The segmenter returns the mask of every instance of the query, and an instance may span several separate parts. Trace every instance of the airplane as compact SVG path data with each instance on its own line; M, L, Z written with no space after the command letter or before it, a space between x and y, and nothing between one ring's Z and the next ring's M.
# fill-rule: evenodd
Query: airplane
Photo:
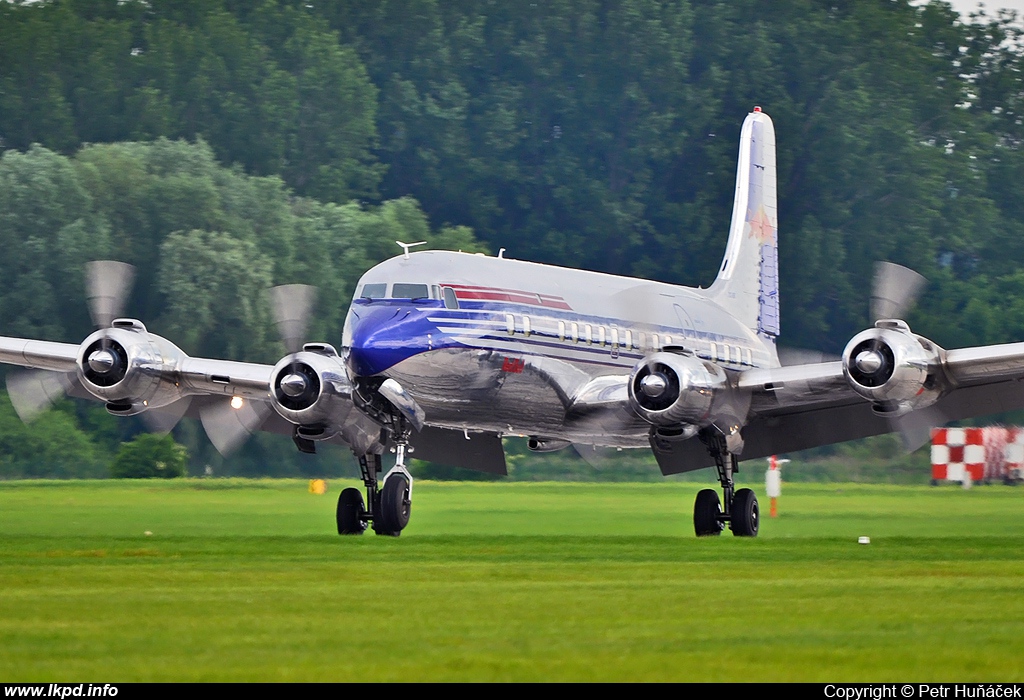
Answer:
M880 266L873 301L875 325L853 336L838 360L782 366L776 341L780 333L775 135L772 120L757 106L746 117L741 131L733 212L724 257L715 281L706 289L546 265L497 256L446 251L410 251L416 244L400 243L403 253L368 270L360 279L346 319L340 350L325 342L302 342L313 294L308 286L292 285L272 289L275 314L289 353L274 365L191 357L137 320L117 317L132 271L125 263L102 261L89 264L89 300L97 330L79 344L0 337L0 361L37 370L8 378L9 393L20 415L30 419L63 393L103 401L112 415L142 415L154 428L168 430L184 415L199 417L216 448L227 454L257 429L289 434L302 452L315 452L318 443L342 444L357 457L366 496L356 487L342 490L336 510L338 534L399 535L409 522L414 481L406 465L407 456L498 474L506 473L502 436L527 436L530 450L547 453L574 445L649 449L665 476L714 466L723 497L710 487L697 493L693 514L695 535L757 536L760 506L751 488L734 488L739 462L898 430L910 448L924 443L930 425L1024 407L1024 343L946 350L913 332L900 318L923 281L916 273L892 264ZM396 464L382 477L382 454L393 450Z

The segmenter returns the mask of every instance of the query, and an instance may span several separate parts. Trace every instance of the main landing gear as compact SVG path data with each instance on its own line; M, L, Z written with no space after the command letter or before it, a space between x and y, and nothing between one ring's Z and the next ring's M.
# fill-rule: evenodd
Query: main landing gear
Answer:
M396 464L384 477L383 486L379 487L379 475L382 470L380 454L358 455L361 475L367 493L366 506L359 490L355 488L345 488L340 495L337 507L337 532L342 535L362 535L371 522L375 534L398 537L409 521L411 510L411 496L413 479L405 465L405 456L408 449L408 435L397 439L396 452Z
M697 495L694 507L694 526L697 537L721 535L727 522L736 536L751 537L757 536L759 525L759 507L755 494L751 489L745 488L734 491L733 474L738 471L737 458L727 447L726 436L717 428L708 428L697 434L715 460L719 480L723 491L724 509L717 493L712 489L701 490Z

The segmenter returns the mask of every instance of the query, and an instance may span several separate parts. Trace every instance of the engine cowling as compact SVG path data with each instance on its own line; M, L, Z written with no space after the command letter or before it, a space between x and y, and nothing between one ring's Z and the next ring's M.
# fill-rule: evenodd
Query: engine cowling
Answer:
M186 354L166 339L149 333L141 322L133 319L116 319L111 326L93 333L81 344L77 360L79 379L86 390L99 399L105 401L110 412L120 415L135 415L148 409L167 405L182 397L183 393L175 379L175 374Z
M692 425L705 425L709 423L716 395L726 388L727 381L724 371L714 364L704 362L695 356L666 352L658 352L646 357L635 366L630 375L628 387L629 401L636 413L649 422L657 426Z
M942 370L942 349L927 339L911 333L909 327L901 321L879 321L876 326L857 335L847 344L842 356L843 371L853 390L873 403L876 412L882 414L901 415L932 404L940 398L944 385Z
M271 389L274 407L283 418L299 426L300 434L310 439L326 439L335 434L330 426L339 426L344 422L352 408L352 388L342 361L332 346L318 343L305 345L302 351L284 357L274 368L271 375Z

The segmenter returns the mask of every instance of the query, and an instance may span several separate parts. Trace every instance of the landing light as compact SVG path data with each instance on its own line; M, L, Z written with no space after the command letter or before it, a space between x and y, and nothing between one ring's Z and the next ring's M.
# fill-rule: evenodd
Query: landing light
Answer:
M243 405L244 402L241 396L233 396L231 399L230 404L233 409L240 409Z

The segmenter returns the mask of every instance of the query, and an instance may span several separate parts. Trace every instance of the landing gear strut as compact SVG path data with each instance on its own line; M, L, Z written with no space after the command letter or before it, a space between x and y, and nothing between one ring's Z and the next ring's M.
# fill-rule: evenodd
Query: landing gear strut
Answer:
M715 461L719 480L724 495L721 502L714 489L704 489L698 493L694 507L694 526L697 537L720 535L727 522L736 536L753 537L757 535L759 524L759 509L755 493L749 488L734 490L733 474L739 470L737 456L728 449L726 436L718 429L713 427L702 430L698 435Z
M358 460L366 494L365 505L361 494L357 488L345 488L339 497L337 509L337 526L339 534L346 535L350 534L361 535L371 523L374 531L377 535L398 536L409 522L411 507L412 477L405 465L406 452L411 451L408 445L408 433L404 432L396 440L396 465L383 477L383 487L379 476L382 470L380 454L359 455Z

